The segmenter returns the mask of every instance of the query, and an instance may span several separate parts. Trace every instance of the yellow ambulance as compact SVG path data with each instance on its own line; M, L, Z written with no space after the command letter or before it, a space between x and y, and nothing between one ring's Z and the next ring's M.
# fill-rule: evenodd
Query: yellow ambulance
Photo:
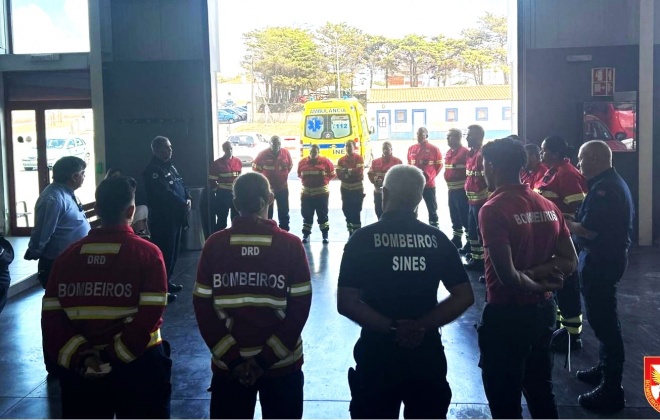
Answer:
M318 144L320 151L320 155L330 159L335 165L340 157L345 156L345 142L352 139L356 146L356 152L362 156L365 162L365 166L369 166L373 158L370 142L370 132L365 111L357 99L331 99L305 102L301 127L301 157L308 157L312 144Z

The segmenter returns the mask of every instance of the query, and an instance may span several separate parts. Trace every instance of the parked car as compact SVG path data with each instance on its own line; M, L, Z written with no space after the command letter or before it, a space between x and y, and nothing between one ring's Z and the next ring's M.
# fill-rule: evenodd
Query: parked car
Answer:
M599 140L606 142L612 151L624 151L633 150L633 144L632 139L625 139L615 138L607 126L598 118L592 115L586 114L584 117L584 141Z
M269 141L262 133L237 133L228 137L227 140L231 142L233 146L233 155L241 160L244 165L251 165L258 154L269 147Z
M241 120L247 120L247 110L242 107L232 107L231 110L232 110L240 116Z
M90 152L87 148L86 142L80 138L62 138L60 139L47 139L46 143L47 162L48 168L52 168L55 162L61 158L67 156L76 156L84 160L89 164ZM22 165L25 171L37 169L37 149L35 145L22 160Z
M233 115L233 119L236 121L240 121L244 120L244 119L239 112L238 112L232 108L220 108L219 111L222 111L230 114Z
M221 123L225 123L232 124L236 121L236 117L235 114L227 112L222 110L218 110L217 114L218 116L218 122Z

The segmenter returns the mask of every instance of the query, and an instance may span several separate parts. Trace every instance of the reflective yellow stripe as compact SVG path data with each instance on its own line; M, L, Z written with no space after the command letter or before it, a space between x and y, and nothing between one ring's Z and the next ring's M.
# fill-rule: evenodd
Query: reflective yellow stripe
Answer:
M445 167L445 169L462 169L466 168L466 165L462 164L455 164L457 165L451 164L446 164Z
M62 310L61 305L58 298L48 298L44 297L42 300L42 311L57 310Z
M216 344L211 350L214 357L220 358L236 343L235 339L229 333L222 338Z
M361 190L365 187L363 187L363 182L349 183L342 181L341 185L341 189L342 188L346 190Z
M299 339L296 345L296 347L293 353L289 353L286 357L272 365L271 369L281 368L292 364L299 360L303 355L303 350L302 341L303 340Z
M460 180L458 181L447 181L448 188L449 187L464 187L465 183L465 180Z
M466 171L466 175L469 176L477 176L479 177L484 176L484 172L480 171Z
M81 247L80 254L118 254L121 247L121 243L89 243L85 244Z
M305 195L319 195L327 193L329 193L329 185L325 185L321 187L305 187L303 186L302 190L302 194Z
M558 194L557 194L554 192L547 190L545 190L535 189L535 191L544 197L549 198L559 198Z
M580 202L584 200L585 195L582 193L577 193L579 194L575 194L567 196L563 199L564 203L569 204L576 202Z
M266 341L267 345L271 348L278 357L278 358L282 359L288 356L291 352L286 348L277 336L273 335Z
M321 175L325 174L325 171L302 171L301 173L303 176L308 175Z
M157 330L151 333L150 334L150 340L148 344L147 343L147 348L149 348L161 343L162 339L160 329L157 329Z
M488 190L481 190L483 191L475 192L470 192L466 191L466 194L469 200L475 200L486 199L490 196Z
M139 305L144 305L163 306L167 305L167 293L148 293L140 293Z
M226 173L222 173L218 174L218 177L224 177L222 178L231 177L236 177L240 175L240 172L230 172Z
M274 166L263 166L262 169L269 170L276 170L276 167Z
M276 309L279 308L286 308L286 298L281 298L264 295L232 295L222 297L216 296L214 299L214 304L224 308L233 308L247 306L258 306L271 307Z
M194 295L203 298L207 298L212 297L212 287L207 286L203 285L198 282L196 282L194 287L193 294Z
M217 180L218 178L218 176L210 175L209 174L208 179L213 180Z
M119 307L97 306L82 306L78 307L73 307L63 308L70 320L82 320L103 319L107 319L111 320L124 318L131 315L135 315L138 311L138 307Z
M114 348L115 352L121 361L125 363L129 363L135 360L136 358L128 349L125 345L121 339L121 332L115 336L114 343Z
M76 353L79 347L88 341L81 335L75 335L69 340L65 344L60 350L58 354L58 364L69 369L72 356Z
M255 356L262 351L263 346L256 346L258 347L242 348L239 349L240 355L244 358L254 357Z
M229 184L219 183L217 186L218 189L222 189L231 190L233 189L233 184Z
M293 296L300 296L310 294L312 290L311 283L312 282L307 282L305 283L297 284L291 287L290 290L290 294Z
M269 235L230 235L230 245L248 245L267 246L271 246L273 237Z

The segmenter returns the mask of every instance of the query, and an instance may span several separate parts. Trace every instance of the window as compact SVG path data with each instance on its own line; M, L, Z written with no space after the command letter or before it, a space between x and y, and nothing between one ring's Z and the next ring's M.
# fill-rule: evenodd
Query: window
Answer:
M407 110L395 110L395 123L406 123L407 121Z
M330 115L331 128L332 132L334 138L341 138L349 136L351 134L351 130L350 117L347 115Z
M502 110L502 119L505 120L511 120L511 107L503 107Z
M314 139L321 139L321 136L324 131L324 116L306 116L305 132L305 136Z
M88 0L10 0L11 10L13 53L18 54L89 52L89 31Z
M458 121L458 109L456 108L447 108L446 111L446 122L454 122Z
M488 121L488 108L476 108L476 121Z

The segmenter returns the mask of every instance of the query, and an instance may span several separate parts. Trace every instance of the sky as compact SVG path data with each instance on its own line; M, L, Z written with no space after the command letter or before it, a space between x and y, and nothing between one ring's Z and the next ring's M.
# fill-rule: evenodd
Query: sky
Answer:
M87 0L11 0L14 53L84 52L89 51L89 34L88 5Z
M245 50L242 40L242 34L255 29L262 29L269 26L288 26L314 29L323 25L327 22L338 23L344 22L372 35L382 35L391 38L399 38L409 34L436 36L442 34L449 37L457 37L463 29L475 26L478 17L487 11L499 14L507 14L508 0L437 0L433 2L426 0L408 0L393 2L378 0L333 0L328 2L295 0L253 0L248 2L234 1L220 1L219 6L219 32L220 68L223 76L232 76L244 71L239 65Z

